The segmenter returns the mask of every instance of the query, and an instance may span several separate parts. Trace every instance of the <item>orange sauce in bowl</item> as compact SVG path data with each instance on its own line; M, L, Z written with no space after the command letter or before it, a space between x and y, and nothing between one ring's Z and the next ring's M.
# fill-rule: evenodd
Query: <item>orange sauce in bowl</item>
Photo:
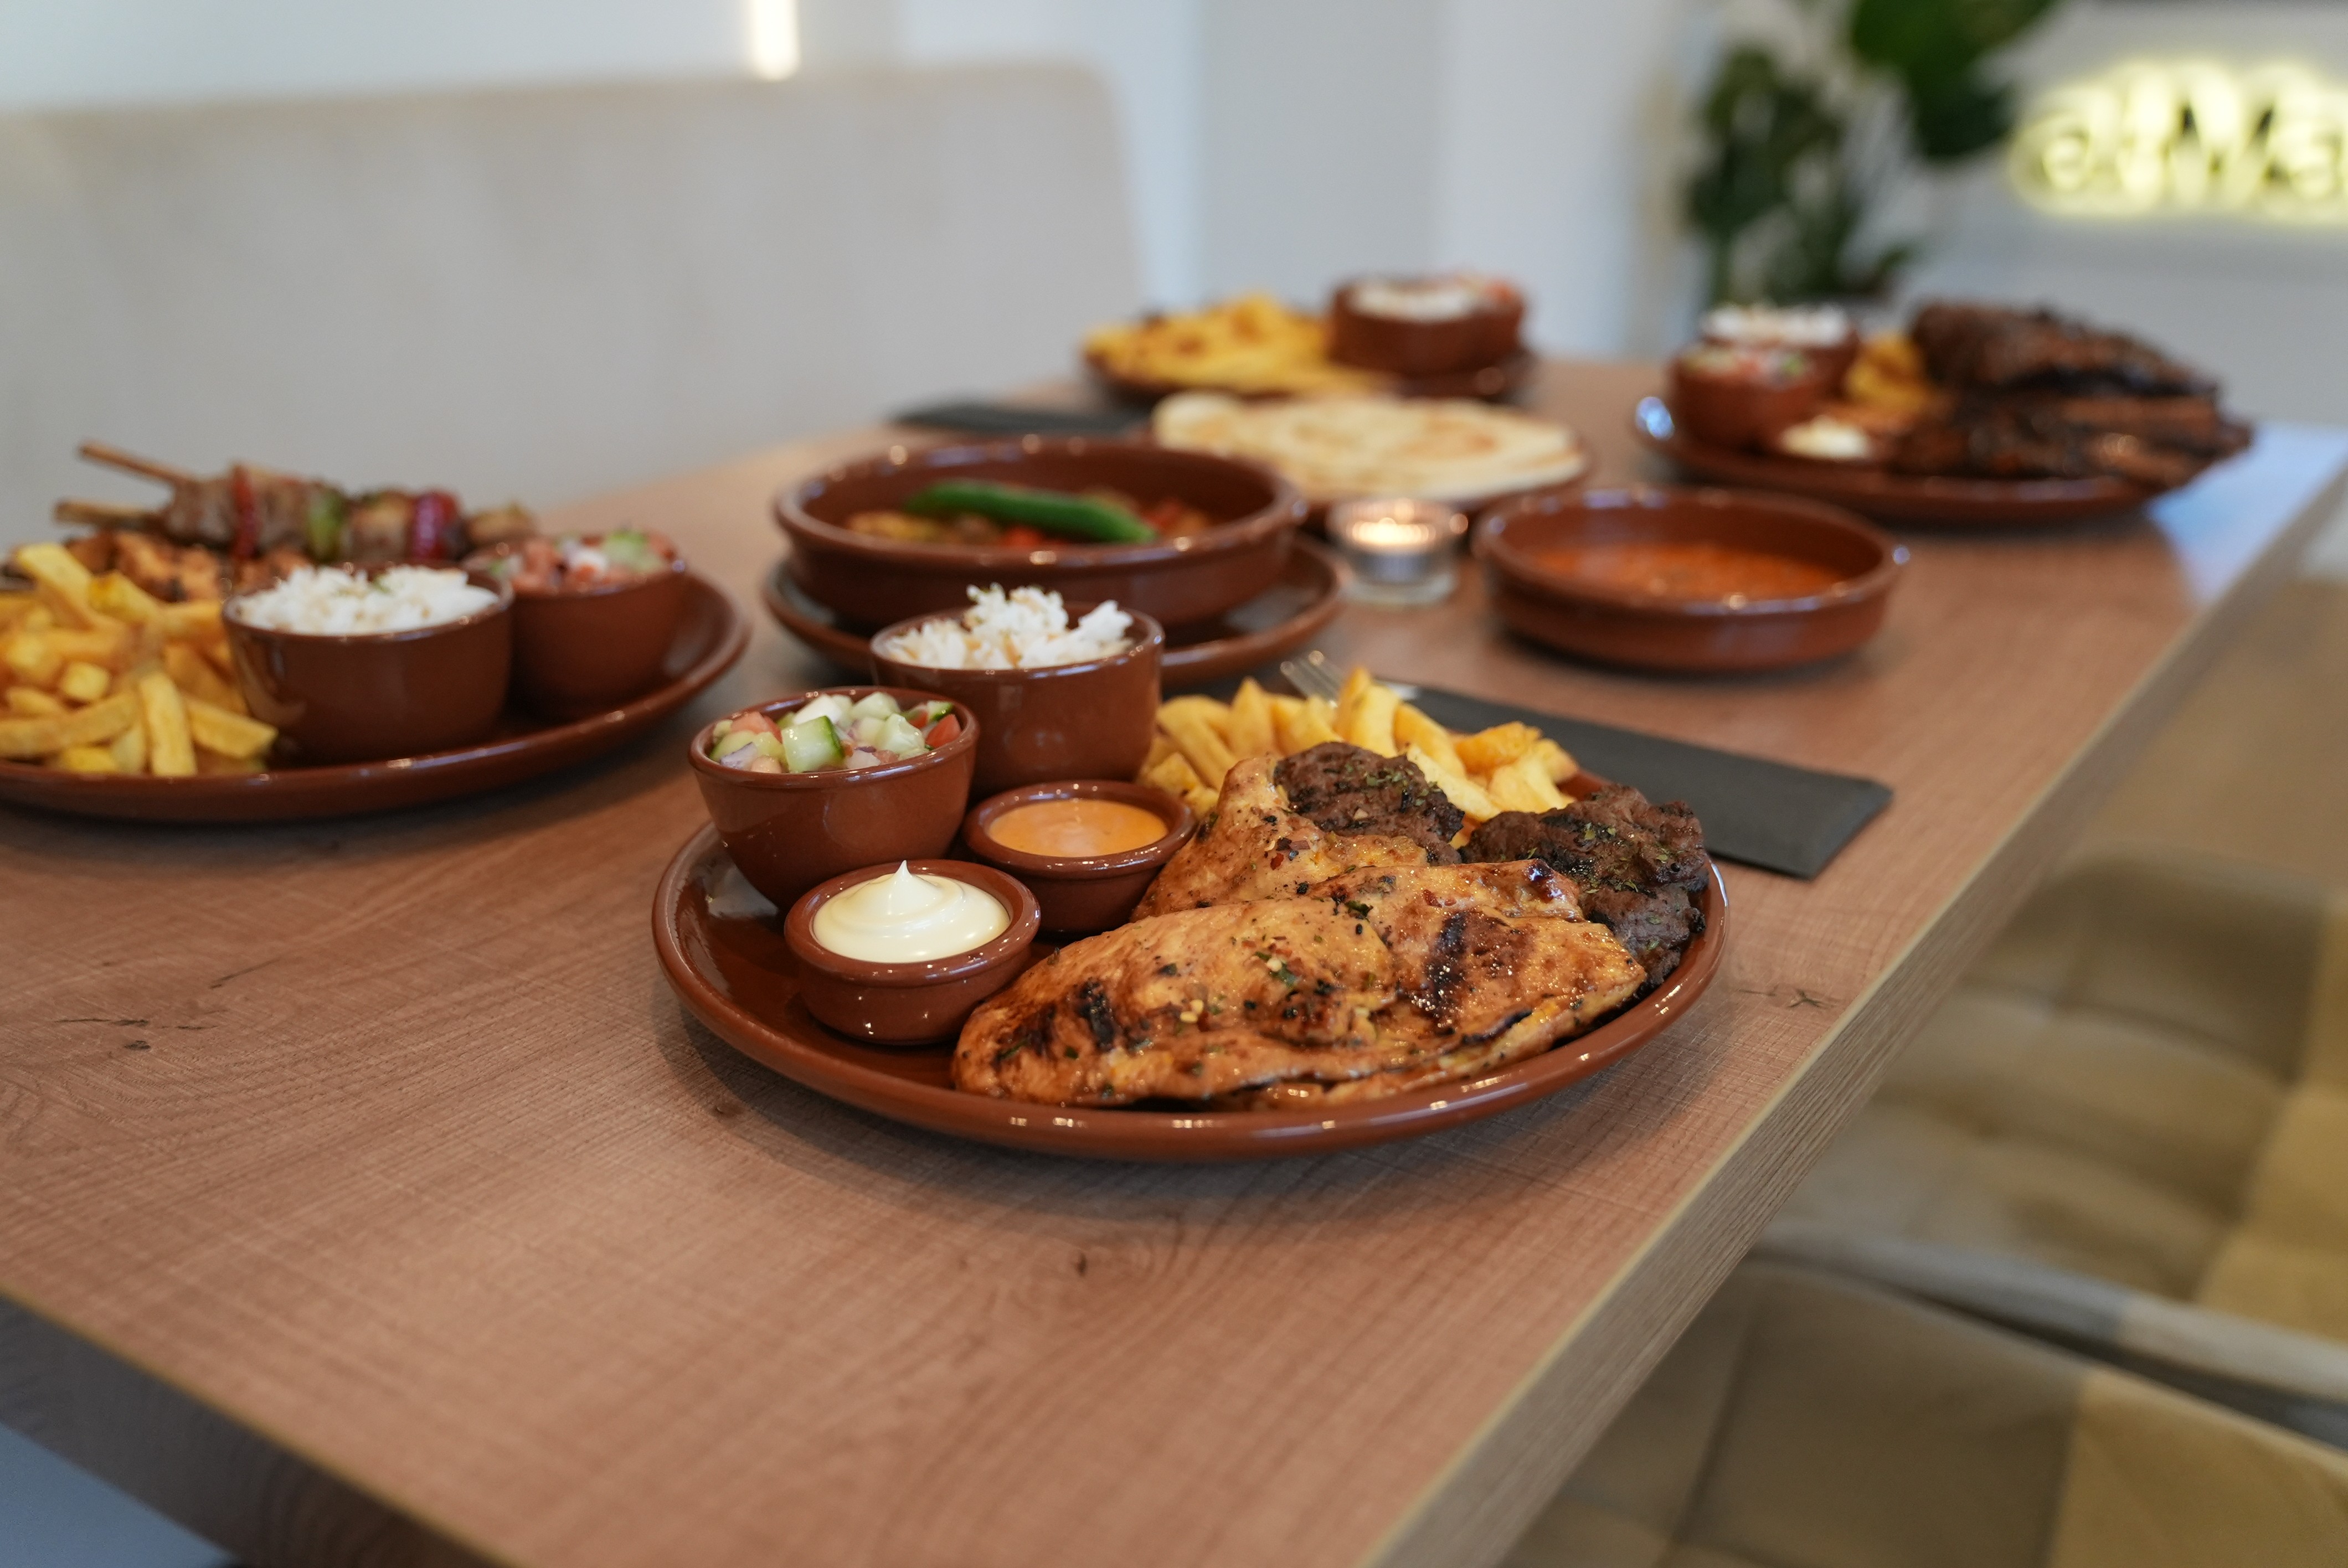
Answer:
M1816 561L1706 541L1657 541L1557 546L1531 553L1533 562L1544 571L1594 587L1674 600L1731 604L1802 599L1821 593L1846 579L1839 571Z
M1033 855L1057 857L1095 857L1113 855L1151 845L1168 835L1169 825L1154 812L1124 802L1086 797L1041 800L1012 808L994 818L986 829L987 835L1006 848Z

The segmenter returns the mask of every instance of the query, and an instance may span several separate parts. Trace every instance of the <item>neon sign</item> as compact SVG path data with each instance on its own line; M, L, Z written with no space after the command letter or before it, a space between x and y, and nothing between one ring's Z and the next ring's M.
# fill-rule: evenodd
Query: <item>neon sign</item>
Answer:
M2203 61L2125 63L2096 77L2059 87L2039 99L2017 131L2010 152L2010 172L2023 197L2040 208L2066 214L2121 217L2171 212L2227 213L2312 222L2348 223L2348 88L2327 81L2307 67L2281 64L2244 70Z

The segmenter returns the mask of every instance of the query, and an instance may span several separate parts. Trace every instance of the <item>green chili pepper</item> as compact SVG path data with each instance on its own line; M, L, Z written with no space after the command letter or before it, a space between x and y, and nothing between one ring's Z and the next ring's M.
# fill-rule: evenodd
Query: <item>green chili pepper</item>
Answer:
M1155 530L1123 508L1097 498L974 480L954 480L930 485L901 503L904 510L925 517L971 513L1003 522L1024 523L1053 534L1090 542L1117 544L1154 542L1159 537Z

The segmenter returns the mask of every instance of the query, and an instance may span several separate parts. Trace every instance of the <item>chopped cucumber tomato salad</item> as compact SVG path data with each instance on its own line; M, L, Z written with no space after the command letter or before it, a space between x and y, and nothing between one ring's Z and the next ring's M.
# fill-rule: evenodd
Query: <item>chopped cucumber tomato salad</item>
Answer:
M770 774L806 772L827 768L860 769L917 757L949 743L963 731L950 702L939 701L903 709L888 693L876 692L853 699L839 693L823 693L778 720L753 709L720 721L715 727L707 755L724 766Z

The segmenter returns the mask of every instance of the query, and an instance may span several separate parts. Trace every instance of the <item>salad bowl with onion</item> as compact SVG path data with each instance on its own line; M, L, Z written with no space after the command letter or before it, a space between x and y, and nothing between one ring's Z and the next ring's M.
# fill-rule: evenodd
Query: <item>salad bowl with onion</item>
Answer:
M967 804L976 759L979 723L967 707L931 692L892 687L848 687L812 692L747 709L705 727L689 743L689 760L712 822L747 881L784 909L816 884L857 867L942 856L952 844Z

